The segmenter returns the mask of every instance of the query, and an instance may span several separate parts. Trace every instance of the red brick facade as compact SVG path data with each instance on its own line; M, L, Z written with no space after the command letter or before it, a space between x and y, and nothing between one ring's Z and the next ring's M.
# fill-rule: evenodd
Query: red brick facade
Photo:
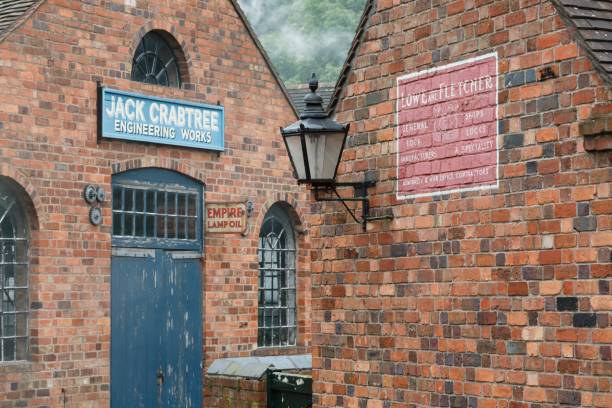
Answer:
M204 394L205 402L205 406L224 408L263 408L267 406L267 397L266 380L253 380L218 376L220 377L209 377L205 384L205 390Z
M612 407L611 312L612 181L611 152L598 142L601 150L585 150L584 123L610 112L610 88L553 4L546 0L378 0L374 5L335 109L337 122L351 124L351 132L339 169L340 181L378 180L370 192L373 215L394 214L394 220L369 222L365 234L337 204L319 203L313 207L312 245L314 406L321 407L380 408L419 407L539 408L565 406ZM403 75L494 52L499 56L499 188L398 200L396 196L396 78Z
M103 186L109 192L112 174L130 169L152 167L171 169L204 182L206 201L253 200L255 209L246 237L235 234L207 236L202 267L205 368L216 358L280 353L276 350L257 350L258 232L267 208L279 201L289 203L297 230L305 229L304 203L307 196L295 182L278 128L296 119L295 114L282 90L231 1L97 1L47 0L0 41L0 174L18 183L29 197L31 236L30 277L30 354L26 362L0 363L0 407L105 407L109 405L111 211L108 199L102 206L104 221L99 228L88 223L89 206L83 201L83 189L88 183ZM96 96L97 82L117 89L224 106L226 152L219 153L141 143L97 140ZM132 55L143 35L153 29L165 31L175 38L185 54L183 73L187 79L180 90L131 82ZM286 354L306 352L310 343L309 242L306 234L298 233L298 346L281 350Z

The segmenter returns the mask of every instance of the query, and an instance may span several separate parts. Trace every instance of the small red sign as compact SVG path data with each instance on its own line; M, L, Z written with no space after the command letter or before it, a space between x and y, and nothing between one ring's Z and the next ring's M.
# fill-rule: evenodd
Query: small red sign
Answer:
M398 100L397 105L397 171L398 183L397 194L399 199L494 187L498 187L497 106L498 100L497 57L495 53L403 76L397 79Z
M232 203L206 203L206 231L209 233L245 233L247 226L247 219L246 204L243 202L236 202Z

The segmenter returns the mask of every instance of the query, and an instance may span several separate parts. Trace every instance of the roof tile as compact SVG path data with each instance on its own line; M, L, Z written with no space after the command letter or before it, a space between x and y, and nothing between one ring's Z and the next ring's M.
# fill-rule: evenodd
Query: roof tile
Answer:
M32 6L38 2L37 0L0 0L0 34L3 34L5 30L12 26L12 24L25 14Z
M569 23L577 28L576 32L578 39L582 44L593 60L596 66L602 73L607 80L611 82L612 66L608 63L612 62L612 0L551 0L555 5L561 14Z
M287 90L298 112L301 113L305 107L304 98L310 91L308 87L303 85L295 86L290 85ZM320 84L317 93L322 97L323 101L323 108L325 109L329 103L335 87L331 84Z

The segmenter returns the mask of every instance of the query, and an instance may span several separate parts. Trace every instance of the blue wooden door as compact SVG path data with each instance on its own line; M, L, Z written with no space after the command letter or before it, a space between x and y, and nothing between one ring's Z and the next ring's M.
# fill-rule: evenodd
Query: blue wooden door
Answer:
M156 336L157 327L154 323L159 315L158 303L150 302L151 297L155 292L154 276L157 266L155 249L135 254L116 254L112 256L111 292L111 407L157 407L157 385L154 376L160 362L157 346L153 340Z
M111 284L112 289L111 350L111 391L113 407L140 407L144 408L201 407L201 351L202 339L200 263L193 253L170 252L162 250L118 249L113 256Z
M111 408L198 408L202 406L202 319L201 246L201 189L171 174L159 170L154 174L138 172L113 180L113 252L111 264Z
M202 320L201 316L202 292L200 281L201 267L199 258L191 257L191 253L164 253L163 260L164 268L168 273L163 292L165 299L161 299L162 311L165 315L165 319L161 319L161 331L160 352L161 368L164 378L160 397L162 402L161 407L174 407L197 408L201 407L202 382L201 378L202 366Z

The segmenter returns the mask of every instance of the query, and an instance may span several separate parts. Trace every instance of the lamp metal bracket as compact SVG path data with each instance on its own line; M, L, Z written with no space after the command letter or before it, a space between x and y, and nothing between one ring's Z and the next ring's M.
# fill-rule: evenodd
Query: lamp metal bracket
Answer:
M370 217L370 212L369 197L368 199L367 189L376 185L376 181L364 181L362 182L333 182L318 184L313 184L316 201L325 202L341 202L347 211L356 222L362 225L363 231L366 231L368 221L384 219L391 219L393 216ZM353 187L355 195L351 198L345 198L340 195L337 189L341 187ZM358 218L355 213L347 204L347 202L361 202L361 207L362 211L361 218ZM320 193L332 193L337 197L322 197Z

